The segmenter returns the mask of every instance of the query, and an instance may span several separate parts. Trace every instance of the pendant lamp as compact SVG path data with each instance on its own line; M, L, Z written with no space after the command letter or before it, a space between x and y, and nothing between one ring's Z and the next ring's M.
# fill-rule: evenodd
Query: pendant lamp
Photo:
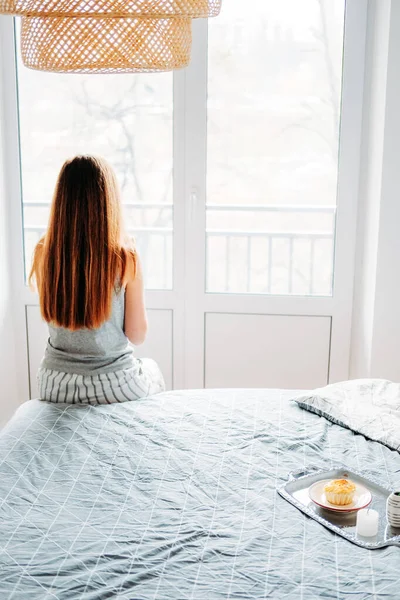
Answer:
M153 18L75 17L22 17L21 50L23 62L26 66L33 69L54 72L74 73L141 72L156 72L174 70L187 66L190 60L192 33L192 19L183 17L166 19Z
M0 13L22 15L21 42L22 60L27 67L38 70L69 73L148 72L168 71L186 67L190 61L192 37L192 19L216 16L220 13L222 0L0 0Z
M159 18L180 17L204 18L217 16L220 12L222 0L0 0L0 13L24 16L53 17L82 17L86 16L129 17L155 17Z

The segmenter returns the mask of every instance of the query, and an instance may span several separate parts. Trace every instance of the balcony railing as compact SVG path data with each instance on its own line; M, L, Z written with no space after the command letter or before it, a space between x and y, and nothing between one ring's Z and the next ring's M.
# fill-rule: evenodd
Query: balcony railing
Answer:
M207 212L219 211L230 212L304 214L326 214L332 216L332 226L330 231L287 231L228 229L206 229L206 244L208 260L208 270L215 268L215 258L210 253L210 243L218 239L220 257L218 265L218 290L209 291L252 293L256 283L257 293L274 294L274 271L280 270L280 284L282 289L282 273L284 273L284 291L278 293L297 294L295 281L301 281L302 295L310 295L321 294L320 282L316 280L317 267L321 267L322 260L325 273L329 268L328 283L322 291L323 295L330 293L332 276L334 229L336 208L329 206L275 206L248 205L247 206L207 204ZM172 243L173 229L169 227L141 227L128 232L135 237L145 267L148 258L152 261L146 269L150 276L151 288L171 288L172 258ZM26 242L27 258L46 228L26 224L24 228L26 233ZM231 285L232 276L237 265L237 252L234 248L234 244L240 244L240 263L245 265L245 280L240 283L240 290ZM135 209L172 210L173 204L143 203L127 203L123 206ZM255 261L254 245L257 240L262 240L263 259L266 266L261 274L256 262L260 263L260 254ZM298 242L302 242L302 251L308 258L303 260L300 266L296 248ZM328 253L322 259L319 251L322 242L330 241ZM49 208L48 203L26 203L24 208ZM151 273L153 264L157 264L157 274L152 278ZM282 262L283 253L287 258ZM279 241L280 249L275 247Z

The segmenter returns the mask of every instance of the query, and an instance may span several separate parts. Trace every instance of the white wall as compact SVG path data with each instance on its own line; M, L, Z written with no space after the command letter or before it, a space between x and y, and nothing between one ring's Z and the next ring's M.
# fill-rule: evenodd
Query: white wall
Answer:
M400 81L398 68L400 53L400 2L396 0L370 0L370 7L364 106L364 119L357 254L350 374L352 378L359 377L380 377L400 381L400 110Z
M19 404L18 394L14 328L12 306L12 276L10 264L10 238L9 215L6 189L4 184L5 158L6 149L4 142L0 147L0 427L7 421ZM3 106L2 81L0 76L0 110ZM4 140L4 132L0 129L0 140ZM0 127L4 121L0 118ZM2 48L0 43L0 53Z
M12 310L9 261L8 250L8 218L5 199L4 186L0 185L0 427L2 427L12 414L18 405L17 381L15 359L15 343ZM0 179L3 180L0 169Z

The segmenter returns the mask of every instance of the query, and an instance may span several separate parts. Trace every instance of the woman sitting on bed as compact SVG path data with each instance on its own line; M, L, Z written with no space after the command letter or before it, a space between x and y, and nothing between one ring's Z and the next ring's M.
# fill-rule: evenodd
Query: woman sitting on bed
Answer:
M140 344L144 341L147 329L146 311L144 301L142 271L137 253L131 241L123 234L120 197L115 175L111 167L103 159L87 156L79 156L64 163L59 176L53 200L47 233L36 245L30 277L31 282L35 279L39 294L42 318L49 324L49 340L38 374L38 386L41 399L52 402L67 403L104 404L138 399L164 390L164 380L158 367L153 360L135 358L133 344Z

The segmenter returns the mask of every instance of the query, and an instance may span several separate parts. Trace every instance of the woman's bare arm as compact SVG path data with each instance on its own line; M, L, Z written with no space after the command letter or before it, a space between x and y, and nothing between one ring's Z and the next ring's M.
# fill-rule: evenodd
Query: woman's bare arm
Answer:
M129 340L135 345L139 345L143 343L146 337L148 325L144 297L144 287L142 269L139 258L136 254L137 258L137 266L135 278L127 283L125 293L125 308L124 331Z

